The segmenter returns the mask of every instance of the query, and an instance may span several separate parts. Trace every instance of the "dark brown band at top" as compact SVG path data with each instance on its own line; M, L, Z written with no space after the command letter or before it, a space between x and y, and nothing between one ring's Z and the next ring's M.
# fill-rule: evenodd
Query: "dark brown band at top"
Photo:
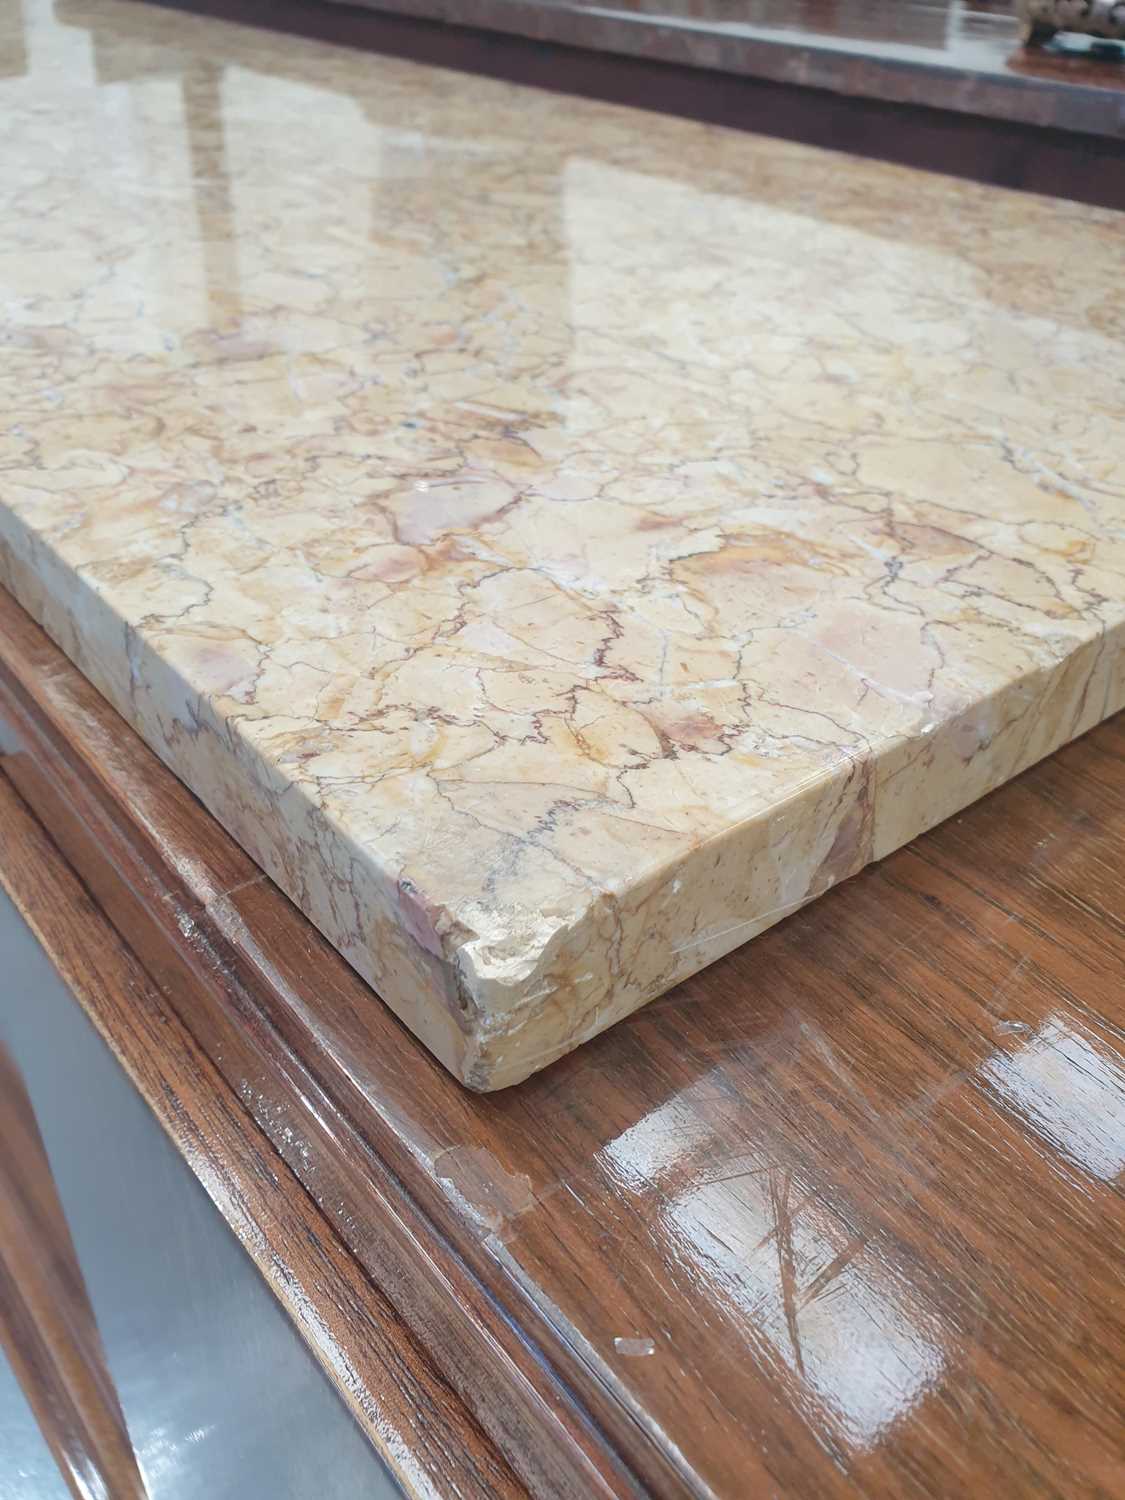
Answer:
M949 10L949 0L900 6L852 5L849 9L898 14L896 45L865 33L837 35L834 53L829 32L797 34L793 44L755 43L756 73L727 70L738 51L727 37L695 50L693 64L667 59L685 46L678 29L644 18L649 32L630 24L628 39L644 56L604 49L590 10L538 0L457 0L457 24L421 16L454 10L448 0L386 0L387 5L411 15L325 0L156 0L172 8L570 94L595 98L1013 188L1113 208L1125 208L1125 62L1023 48L1013 42L1015 23L1004 5L999 17L1011 33L996 48L991 71L955 66L925 30L904 40L902 14ZM97 56L99 37L112 38L123 24L116 8L92 21L90 8L57 0L59 20L89 29ZM463 23L486 15L491 24L536 26L535 37ZM824 10L824 5L798 4L797 15ZM837 16L850 7L831 6Z

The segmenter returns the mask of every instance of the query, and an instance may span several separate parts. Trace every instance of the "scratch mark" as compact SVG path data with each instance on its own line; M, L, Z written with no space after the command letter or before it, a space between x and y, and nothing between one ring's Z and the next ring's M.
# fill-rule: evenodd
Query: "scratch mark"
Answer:
M806 1307L816 1300L845 1269L866 1244L866 1236L857 1235L850 1239L831 1261L820 1271L809 1285L801 1299L801 1308Z
M798 1310L796 1300L796 1275L792 1233L792 1219L789 1208L792 1174L787 1168L783 1175L782 1187L778 1192L775 1175L770 1177L770 1200L776 1228L778 1259L785 1316L797 1370L803 1377L805 1373L798 1323Z

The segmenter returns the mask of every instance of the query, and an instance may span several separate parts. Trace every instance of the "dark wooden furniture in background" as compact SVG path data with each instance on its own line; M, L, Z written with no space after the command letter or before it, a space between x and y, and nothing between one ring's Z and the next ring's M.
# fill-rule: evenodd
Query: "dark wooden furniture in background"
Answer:
M1105 56L1082 39L1065 39L1045 50L1024 49L1008 0L750 0L733 22L722 4L647 0L608 7L581 0L357 0L158 0L175 8L563 92L602 99L1012 187L1125 209L1125 60L1111 43ZM57 0L59 17L90 27L88 9ZM108 14L90 28L98 56L98 37L121 23Z
M473 1097L448 1077L9 599L0 599L3 878L59 966L406 1483L417 1492L442 1479L466 1493L516 1493L506 1460L536 1496L571 1495L1120 1493L1125 1480L1123 1333L1125 1114L1125 725L1112 721L513 1091Z
M679 64L839 94L935 108L944 111L1125 138L1124 89L1117 49L1093 45L1068 34L1047 49L1027 50L1022 45L1020 23L1009 0L741 0L621 0L608 5L592 0L347 0L375 10L509 32L539 40Z

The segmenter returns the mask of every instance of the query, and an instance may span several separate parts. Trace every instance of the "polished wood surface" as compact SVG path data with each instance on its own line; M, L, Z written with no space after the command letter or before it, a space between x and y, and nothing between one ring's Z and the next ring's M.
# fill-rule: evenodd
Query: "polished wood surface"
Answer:
M0 1340L58 1466L76 1500L147 1500L147 1493L126 1426L51 1168L19 1069L5 1047L0 1047Z
M396 1070L417 1060L416 1043L348 967L75 670L4 591L0 594L0 770L48 826L53 839L220 1069L237 1110L248 1110L377 1286L389 1291L467 1403L510 1454L535 1493L628 1494L634 1491L616 1458L591 1431L589 1419L459 1257L321 1086L316 1073L274 1027L289 1019L288 1000L303 1009L313 986L329 1013L338 1005L357 1011L360 1045L383 1045L362 1028L372 1007L393 1035L398 1055L386 1059ZM152 1104L164 1066L162 1033L152 1034L141 1090ZM294 941L298 960L309 965L297 992L275 1009ZM406 1414L414 1414L412 1437L428 1432L424 1405L415 1410L406 1394ZM211 1122L203 1139L214 1139L217 1162L232 1148ZM115 1018L93 1017L119 1052ZM65 973L85 1006L90 989ZM266 926L281 916L277 949ZM425 1053L425 1066L453 1082ZM47 948L61 968L57 937ZM122 1058L135 1081L137 1064Z
M459 1495L514 1500L527 1493L380 1290L370 1282L331 1222L302 1188L277 1150L168 1004L168 993L177 983L177 968L159 966L160 985L111 923L4 773L13 769L26 788L18 756L0 754L0 879L49 955L244 1246L408 1496ZM293 1154L293 1131L279 1118L274 1132ZM50 1393L50 1387L32 1370L27 1389ZM125 1497L132 1493L123 1486L103 1493ZM7 718L0 748L10 749ZM4 1112L5 1150L12 1139ZM144 930L137 931L138 946L146 946ZM36 1406L45 1433L53 1431ZM51 1243L64 1245L60 1234L50 1234Z
M527 1494L378 1288L372 1285L325 1218L180 1022L155 983L101 911L0 768L0 880L66 980L287 1311L408 1496L433 1497L451 1495L512 1500ZM123 1486L103 1493L126 1498L131 1492ZM28 1393L43 1383L32 1377Z
M1125 1263L1125 724L1113 720L952 821L852 880L525 1085L482 1099L446 1076L11 601L0 600L0 712L8 725L4 767L164 993L136 971L150 1006L171 1005L184 1023L171 1033L238 1094L349 1247L536 1494L785 1495L1120 1494L1125 1486L1125 1336L1120 1291ZM167 1044L156 1030L145 1039L142 1088L159 1105ZM104 975L97 989L109 1036L137 1010ZM215 1124L202 1121L192 1138L218 1171L227 1145Z
M977 180L1120 209L1125 208L1123 157L1125 64L1052 53L1032 54L1006 40L990 71L978 79L933 64L934 50L919 46L927 65L873 56L875 42L865 35L839 37L826 49L799 28L785 42L742 41L757 60L738 71L727 34L693 39L683 26L640 27L614 19L616 12L597 8L598 23L620 31L621 49L609 45L591 26L595 8L522 0L394 0L378 10L319 0L157 0L165 6L575 95L596 98ZM173 50L152 45L144 64L147 74L183 75L186 112L201 69L207 69L218 88L224 66L255 67L253 37L232 28L229 46L217 57L210 33ZM59 19L90 31L98 76L118 82L111 39L122 22L114 9L91 22L88 7L55 0ZM898 4L890 0L876 8L885 34L896 36ZM1001 28L1015 29L1010 15L968 10ZM957 21L966 8L935 0L931 9ZM511 24L517 9L530 17L526 25Z

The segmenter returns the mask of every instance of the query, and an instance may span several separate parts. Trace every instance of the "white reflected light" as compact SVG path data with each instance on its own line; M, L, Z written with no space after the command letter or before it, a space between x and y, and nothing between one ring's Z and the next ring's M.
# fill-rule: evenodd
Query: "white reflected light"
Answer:
M827 1206L813 1198L780 1209L777 1184L781 1172L708 1185L688 1193L672 1205L668 1217L693 1248L697 1264L744 1312L751 1327L823 1403L852 1447L868 1448L883 1430L910 1409L935 1381L944 1363L940 1345L927 1336L904 1291L894 1287L887 1267L865 1241L853 1239Z
M999 1051L982 1066L982 1076L1001 1097L1046 1142L1092 1176L1107 1182L1116 1178L1125 1166L1125 1068L1121 1059L1095 1047L1092 1042L1055 1016L1048 1018L1030 1038L1012 1051Z
M720 1306L737 1315L754 1354L767 1364L780 1362L810 1399L806 1414L816 1426L822 1420L854 1449L868 1449L889 1426L914 1407L939 1378L944 1361L939 1331L872 1244L855 1235L825 1202L797 1185L788 1172L747 1153L733 1160L691 1105L691 1088L635 1124L602 1150L602 1165L621 1190L650 1194L655 1185L666 1195L659 1217L676 1251L710 1285Z

